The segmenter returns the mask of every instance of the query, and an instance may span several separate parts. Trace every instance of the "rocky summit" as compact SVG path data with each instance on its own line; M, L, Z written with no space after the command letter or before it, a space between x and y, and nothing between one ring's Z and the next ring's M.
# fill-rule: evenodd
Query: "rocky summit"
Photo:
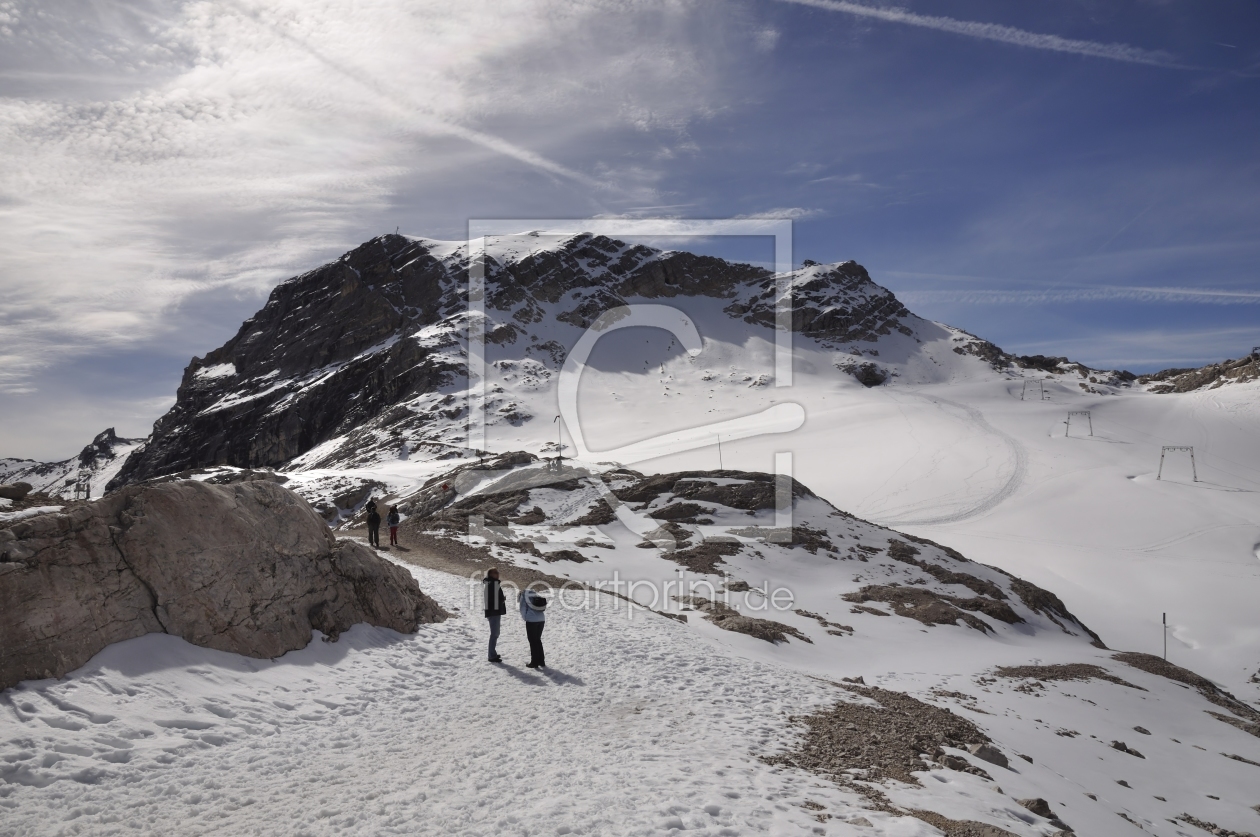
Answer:
M387 234L363 244L337 260L278 285L265 304L225 345L193 360L184 372L174 407L155 424L152 437L132 454L110 483L111 488L161 475L219 464L245 468L280 467L336 438L346 443L312 456L303 465L351 464L354 457L417 429L438 440L447 426L463 428L468 407L448 391L463 380L468 323L468 257L465 245ZM518 362L537 365L539 377L547 379L559 368L575 335L608 309L638 301L691 297L716 300L727 317L764 329L773 327L780 281L764 268L684 252L664 251L585 233L561 239L527 235L497 242L486 250L485 333L487 343ZM914 315L854 261L828 265L809 264L786 277L793 294L792 328L800 335L832 348L872 347L885 335L945 334L940 327ZM851 372L875 383L883 378L854 362ZM431 403L404 405L444 389ZM964 347L983 343L967 336Z

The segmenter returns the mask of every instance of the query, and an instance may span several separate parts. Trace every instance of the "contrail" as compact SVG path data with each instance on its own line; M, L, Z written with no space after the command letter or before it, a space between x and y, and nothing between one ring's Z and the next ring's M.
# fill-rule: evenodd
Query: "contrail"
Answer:
M1188 65L1177 63L1175 57L1163 51L1152 51L1117 43L1103 43L1063 38L1055 35L1031 32L1004 25L954 19L946 17L922 15L898 8L878 8L843 0L779 0L793 3L870 18L1037 49L1076 54L1116 61L1179 69L1196 69Z
M241 2L230 3L257 23L281 38L296 46L327 67L366 88L387 104L413 118L418 115L435 128L554 175L578 182L593 188L607 188L608 184L521 147L499 137L452 123L437 116L433 109L420 103L401 91L388 88L370 75L327 56L307 42L262 19L256 10Z

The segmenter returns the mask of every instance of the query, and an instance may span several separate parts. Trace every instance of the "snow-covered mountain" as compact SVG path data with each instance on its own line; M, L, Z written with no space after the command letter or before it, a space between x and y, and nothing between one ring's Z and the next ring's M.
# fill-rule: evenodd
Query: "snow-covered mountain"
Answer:
M36 833L55 802L98 830L142 810L154 831L245 832L279 816L307 833L422 831L444 833L983 835L1255 833L1260 830L1260 652L1253 611L1260 594L1260 387L1241 362L1202 382L1184 370L1145 380L1048 356L1016 357L969 333L913 315L854 262L805 266L783 278L751 266L593 237L523 235L489 242L484 298L469 300L464 245L386 235L279 287L231 341L188 366L174 407L120 469L112 485L175 474L218 481L242 479L241 469L269 469L351 537L370 497L403 512L402 547L381 552L409 567L457 618L409 638L357 627L336 648L314 646L262 667L147 636L108 650L64 683L20 686L0 724L0 768L20 833ZM544 581L561 590L548 620L549 673L487 667L476 577L495 564L510 582ZM775 366L777 291L792 287L792 383ZM673 327L614 328L604 312L629 304L674 308ZM311 806L294 794L325 772L309 752L336 752L340 791ZM512 729L503 748L478 737L501 724ZM524 644L510 629L501 646L510 664ZM576 415L563 405L561 380L575 381ZM190 779L157 791L174 764ZM482 367L468 333L487 336ZM270 775L240 780L262 758Z
M32 486L33 491L68 499L75 495L76 485L85 484L92 498L102 496L107 485L119 471L130 454L143 443L143 439L119 438L112 427L97 435L76 457L57 462L42 462L20 459L0 459L0 482L26 482Z
M757 352L773 342L778 282L765 269L682 252L662 251L586 234L566 237L530 235L493 240L487 251L483 327L488 349L484 396L467 382L468 264L466 245L393 235L373 239L334 262L283 283L227 344L192 362L186 370L173 408L155 424L152 438L132 455L112 485L212 465L301 469L363 465L402 447L466 448L469 411L485 409L491 430L488 449L539 449L551 439L544 420L554 414L556 376L569 350L602 312L633 303L664 303L692 312L707 348L694 363L674 339L651 333L632 365L608 350L595 355L594 371L669 375L678 390L710 382L716 387L764 386L773 370ZM1120 373L1101 373L1055 358L1016 358L970 334L915 316L853 261L829 265L808 264L785 278L792 295L792 330L809 360L797 363L804 373L871 386L887 382L918 383L1032 373L1079 378L1082 386L1118 387L1132 379Z

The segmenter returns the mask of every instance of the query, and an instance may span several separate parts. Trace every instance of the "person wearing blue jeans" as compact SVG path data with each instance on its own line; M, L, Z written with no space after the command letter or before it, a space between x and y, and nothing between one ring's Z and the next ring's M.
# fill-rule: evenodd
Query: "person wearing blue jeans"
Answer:
M488 661L495 663L501 662L501 658L497 653L496 646L500 631L501 617L506 614L506 603L499 579L499 571L493 567L487 572L483 582L484 612L489 624L490 632L488 648Z

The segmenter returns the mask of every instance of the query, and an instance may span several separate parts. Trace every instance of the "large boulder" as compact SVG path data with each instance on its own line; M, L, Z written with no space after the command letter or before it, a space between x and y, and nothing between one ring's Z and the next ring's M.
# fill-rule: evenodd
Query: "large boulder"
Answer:
M315 628L331 638L360 621L410 634L421 624L440 621L448 615L420 590L412 575L356 541L337 540L304 499L274 482L259 480L221 486L188 480L129 487L102 500L70 506L62 513L40 515L0 529L0 689L30 678L56 677L78 667L110 643L154 632L165 632L202 646L262 658L272 658L307 645Z
M16 501L21 501L32 491L33 487L31 484L22 482L0 485L0 498Z

